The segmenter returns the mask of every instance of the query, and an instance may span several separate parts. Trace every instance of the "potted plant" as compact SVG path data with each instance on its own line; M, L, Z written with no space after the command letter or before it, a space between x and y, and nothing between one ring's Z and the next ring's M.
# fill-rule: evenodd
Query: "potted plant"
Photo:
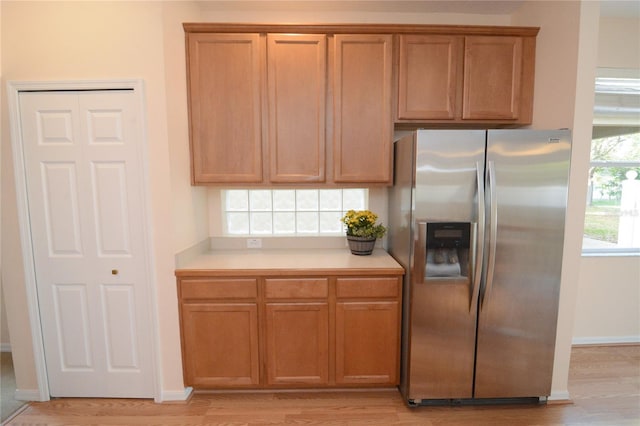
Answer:
M378 216L374 213L368 210L362 210L358 211L352 210L348 210L341 220L346 226L346 232L347 238L352 254L359 255L368 255L372 253L377 238L384 236L387 230L382 224L376 224Z

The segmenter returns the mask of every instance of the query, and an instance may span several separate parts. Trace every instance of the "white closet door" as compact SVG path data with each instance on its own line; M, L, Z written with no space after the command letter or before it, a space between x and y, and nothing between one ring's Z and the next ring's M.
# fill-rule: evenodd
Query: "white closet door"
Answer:
M23 92L19 94L21 124L27 180L27 190L37 286L50 393L51 397L154 397L152 338L145 239L145 221L142 195L144 178L141 163L142 124L133 90L118 91L54 92Z

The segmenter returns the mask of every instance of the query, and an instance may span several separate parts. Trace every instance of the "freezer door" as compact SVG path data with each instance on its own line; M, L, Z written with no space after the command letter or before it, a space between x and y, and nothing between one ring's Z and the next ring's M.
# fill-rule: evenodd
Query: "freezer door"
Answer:
M564 131L495 130L488 133L487 144L487 225L486 284L480 295L475 387L474 396L478 398L545 396L550 394L562 259L570 156L570 132Z
M410 343L408 355L408 400L467 398L472 397L477 306L473 301L474 271L465 272L465 266L461 265L455 274L448 276L436 276L429 272L429 253L433 248L427 242L429 224L443 222L470 225L471 239L467 258L461 250L456 257L458 262L474 265L478 231L479 201L478 173L482 184L486 135L484 131L426 130L417 132L415 204L412 221L414 232L414 243L410 288L410 302L409 311ZM437 227L429 234L437 237L438 229L445 239L454 235L458 225L450 230ZM455 265L447 264L448 269Z

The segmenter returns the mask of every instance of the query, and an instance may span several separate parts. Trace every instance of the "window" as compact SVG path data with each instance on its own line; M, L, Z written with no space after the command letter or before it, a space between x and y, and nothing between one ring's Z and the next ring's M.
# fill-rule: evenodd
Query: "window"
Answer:
M222 191L224 229L225 234L232 236L250 235L305 236L314 235L335 236L344 234L343 225L340 220L346 211L351 209L358 210L366 209L368 204L368 189L351 189L238 189Z
M596 82L596 97L587 201L584 230L583 253L640 253L640 80L634 79L598 78Z

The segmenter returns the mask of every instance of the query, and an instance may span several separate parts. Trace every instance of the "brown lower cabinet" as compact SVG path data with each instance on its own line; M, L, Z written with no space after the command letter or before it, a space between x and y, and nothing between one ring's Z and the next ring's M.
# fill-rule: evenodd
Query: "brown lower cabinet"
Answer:
M314 388L396 386L399 378L401 276L336 276L289 277L178 277L183 368L185 385L203 389Z
M183 331L183 345L187 356L183 359L186 382L195 387L224 386L251 386L259 384L258 331L257 304L227 303L192 303L183 305L182 311Z
M399 311L399 303L395 301L384 301L380 302L338 302L336 310L336 384L395 384L397 380L397 349L392 343L398 340L397 318Z
M260 382L259 356L258 289L258 281L254 278L223 279L209 278L179 279L180 315L184 381L191 386L207 388L216 387L246 387L257 386Z
M328 323L329 317L328 303L324 302L316 303L266 303L266 337L267 385L295 385L299 384L325 386L329 383Z

